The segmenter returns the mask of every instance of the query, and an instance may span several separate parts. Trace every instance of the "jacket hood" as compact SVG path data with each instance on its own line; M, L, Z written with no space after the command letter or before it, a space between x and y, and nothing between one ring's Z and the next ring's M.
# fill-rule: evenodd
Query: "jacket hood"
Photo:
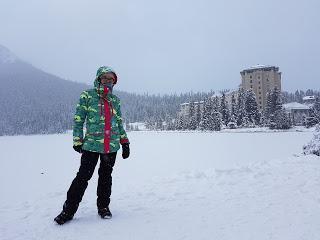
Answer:
M95 80L94 81L94 86L96 89L100 89L98 88L100 87L103 92L103 86L99 86L100 85L99 82L99 77L104 74L107 73L113 73L115 77L115 82L114 84L118 83L117 82L117 75L113 69L111 67L107 66L101 66L97 71Z

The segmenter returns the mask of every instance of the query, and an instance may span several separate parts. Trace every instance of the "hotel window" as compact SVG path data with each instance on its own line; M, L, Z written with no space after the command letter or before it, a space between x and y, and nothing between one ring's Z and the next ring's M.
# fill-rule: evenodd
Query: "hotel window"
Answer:
M253 85L250 85L250 88L253 88Z
M258 93L261 95L261 92Z
M262 103L260 100L259 102L260 106Z

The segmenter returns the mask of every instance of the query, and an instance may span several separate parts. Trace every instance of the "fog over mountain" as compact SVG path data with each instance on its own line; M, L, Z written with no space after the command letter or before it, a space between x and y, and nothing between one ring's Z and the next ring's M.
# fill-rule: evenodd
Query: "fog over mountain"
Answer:
M0 82L1 86L0 91L0 135L28 134L43 133L52 133L61 132L71 128L71 121L74 109L73 109L77 99L82 90L88 87L87 85L64 80L53 75L40 70L20 59L12 53L5 46L0 46Z
M0 126L0 135L13 135L63 132L72 128L72 121L76 104L82 91L93 86L65 80L54 75L43 71L22 60L5 47L0 45ZM189 93L177 95L163 95L165 96L142 94L136 94L119 91L115 91L115 94L120 97L122 104L122 112L124 120L128 122L145 121L151 119L154 121L162 121L174 118L181 102L191 101L204 98L210 93Z

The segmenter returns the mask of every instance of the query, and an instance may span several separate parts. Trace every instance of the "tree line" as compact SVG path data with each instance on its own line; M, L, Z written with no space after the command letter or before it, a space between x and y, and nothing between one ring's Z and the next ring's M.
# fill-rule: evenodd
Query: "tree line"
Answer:
M290 117L283 107L283 104L289 100L288 96L299 96L302 102L301 95L295 94L282 93L277 88L267 93L266 107L263 111L259 111L255 94L252 89L246 90L240 88L237 93L233 94L231 98L231 102L226 100L226 93L222 92L221 96L214 95L208 96L201 101L185 103L187 112L182 112L178 110L174 118L166 120L159 118L155 121L147 121L147 128L155 130L201 130L218 131L225 127L230 129L247 127L268 127L271 129L288 129L292 127L292 122ZM310 110L310 115L306 120L306 126L314 125L320 122L320 104L318 92L310 90L308 93L313 93L316 97L316 102Z

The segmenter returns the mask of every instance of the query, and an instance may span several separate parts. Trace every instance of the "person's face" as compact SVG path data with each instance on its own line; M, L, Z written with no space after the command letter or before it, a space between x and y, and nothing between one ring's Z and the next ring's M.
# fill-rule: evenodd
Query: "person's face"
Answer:
M108 83L110 83L114 84L115 82L115 77L113 73L106 73L100 76L100 82L103 86L104 85Z

